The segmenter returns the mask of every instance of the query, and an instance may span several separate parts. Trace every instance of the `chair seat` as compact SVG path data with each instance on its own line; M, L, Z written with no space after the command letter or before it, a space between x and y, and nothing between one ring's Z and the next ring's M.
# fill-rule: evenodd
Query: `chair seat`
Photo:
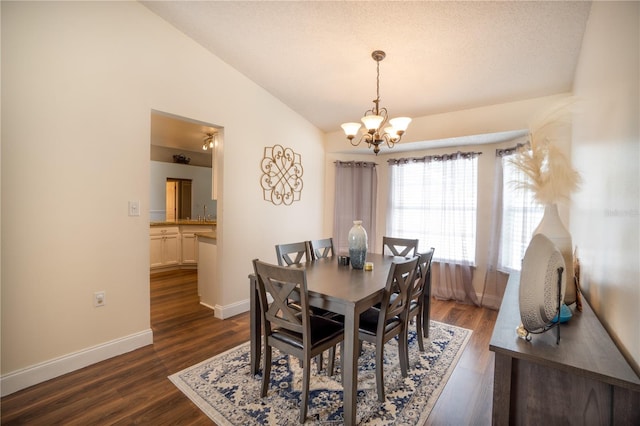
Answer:
M366 334L371 336L375 336L377 332L377 329L380 312L380 309L373 307L364 312L360 316L360 326L359 324L360 333ZM394 316L396 317L389 318L385 327L385 333L390 331L397 326L401 325L401 320L398 316Z
M321 316L310 316L310 335L312 347L319 346L341 334L344 332L344 328L343 324ZM302 350L303 346L302 334L293 332L289 330L280 328L273 328L271 338L279 340Z

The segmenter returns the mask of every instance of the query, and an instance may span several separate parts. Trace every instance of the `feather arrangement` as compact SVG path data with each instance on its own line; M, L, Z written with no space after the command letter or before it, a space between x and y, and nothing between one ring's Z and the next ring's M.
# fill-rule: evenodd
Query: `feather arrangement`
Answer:
M571 119L571 105L575 102L571 97L561 101L533 122L530 127L530 148L522 148L510 161L527 176L528 181L519 186L532 191L536 200L543 205L556 203L562 199L569 198L572 193L579 188L581 181L580 175L572 166L568 159L554 143L558 135L562 135Z

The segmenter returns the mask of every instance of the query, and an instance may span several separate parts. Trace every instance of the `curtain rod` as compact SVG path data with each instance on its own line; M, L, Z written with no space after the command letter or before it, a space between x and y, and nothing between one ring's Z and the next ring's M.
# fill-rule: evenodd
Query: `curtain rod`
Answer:
M337 160L333 163L339 166L344 166L365 167L373 167L377 166L377 163L373 162L357 161L341 161Z
M423 162L440 161L444 161L456 159L471 159L482 154L482 152L466 152L459 151L450 154L434 155L429 155L422 157L416 157L393 159L389 159L388 162L390 164L394 164L414 162Z
M530 144L527 140L527 142L521 143L516 144L516 146L508 148L496 149L496 155L497 157L501 157L511 155L518 151L519 150L524 147L530 148Z

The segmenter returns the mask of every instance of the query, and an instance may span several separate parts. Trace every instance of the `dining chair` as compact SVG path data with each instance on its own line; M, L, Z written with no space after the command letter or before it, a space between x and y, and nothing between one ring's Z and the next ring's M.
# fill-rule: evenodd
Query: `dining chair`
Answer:
M311 248L309 240L295 243L279 244L275 246L277 258L279 266L289 266L299 264L313 260ZM334 317L338 314L316 307L310 307L312 314L324 316L328 318ZM299 302L299 298L294 293L289 301L290 307L301 310L302 308ZM317 362L318 372L321 371L324 365L322 352L317 356ZM333 353L336 349L332 349L331 356L328 367L331 371L333 367Z
M407 257L414 256L417 254L419 239L413 239L399 238L383 236L383 248L382 254L389 254L394 256Z
M399 360L402 376L406 378L408 374L407 335L406 331L408 310L411 295L410 294L414 279L419 258L414 257L406 260L392 263L388 275L380 308L373 307L364 312L360 316L359 339L374 344L376 353L375 359L376 380L378 399L381 403L385 400L383 367L384 349L385 343L397 336L399 340L398 348L399 354ZM396 297L390 297L395 293Z
M431 263L435 250L432 246L429 251L419 254L419 258L416 269L416 273L414 279L414 284L412 288L407 319L408 324L415 318L418 343L420 352L424 352L424 346L423 337L424 333L423 326L428 328L428 323L429 317L428 310L425 309L430 302L430 273ZM408 334L408 325L406 331ZM426 317L426 321L422 320Z
M282 352L299 358L302 363L303 375L299 422L303 424L306 418L309 394L310 370L311 359L328 349L334 347L344 339L344 325L340 323L321 316L312 315L309 307L306 276L306 269L285 267L266 263L254 258L253 265L257 280L259 301L262 311L262 325L264 340L263 372L261 392L261 397L265 397L269 388L272 357L272 348L276 348ZM293 291L299 295L301 310L291 307L288 302ZM273 300L269 305L268 294Z
M309 246L312 259L315 260L332 256L335 254L335 250L332 237L323 239L313 240L309 241Z
M335 250L332 237L314 240L309 241L309 246L312 260L316 260L334 256ZM340 322L344 321L344 316L319 308L313 308L315 315L322 315ZM335 347L332 347L329 352L328 371L332 372L335 358ZM323 366L323 355L321 354L317 359L318 369L321 370Z
M308 241L303 241L301 242L275 245L278 264L280 266L290 266L290 265L303 263L311 260L311 256Z

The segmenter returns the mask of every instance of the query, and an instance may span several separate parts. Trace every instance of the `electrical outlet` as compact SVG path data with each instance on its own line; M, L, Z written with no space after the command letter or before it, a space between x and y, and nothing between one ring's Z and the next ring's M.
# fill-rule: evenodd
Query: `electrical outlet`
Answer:
M94 307L101 307L106 305L106 292L104 291L99 291L94 293Z

